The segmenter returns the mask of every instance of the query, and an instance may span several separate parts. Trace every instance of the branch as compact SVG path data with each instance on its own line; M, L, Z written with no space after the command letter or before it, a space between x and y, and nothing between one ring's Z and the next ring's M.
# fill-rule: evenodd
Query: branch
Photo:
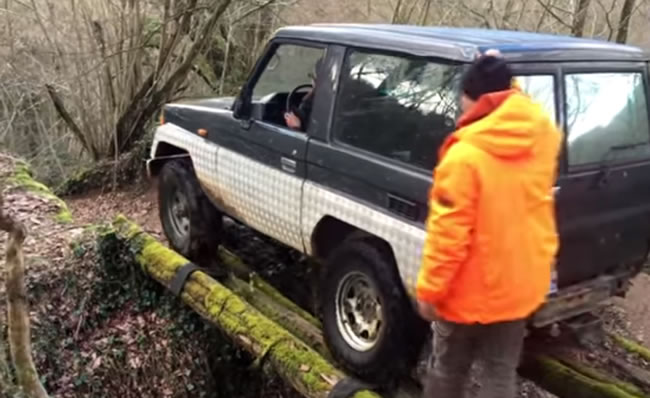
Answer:
M635 1L633 0L625 0L622 8L621 13L616 39L616 43L626 43L628 38L628 34L630 22L632 16L634 11Z
M47 398L48 395L41 383L32 358L29 313L24 282L24 266L22 245L27 232L22 224L11 216L5 214L3 210L3 198L0 192L0 230L8 232L9 236L6 253L6 264L7 268L6 285L8 313L7 317L9 325L8 333L11 356L18 383L29 398Z
M546 13L550 15L558 22L565 27L572 30L573 26L572 25L567 23L549 7L550 6L542 1L544 0L537 0L537 1L544 9Z
M249 16L255 13L264 9L272 4L277 2L277 0L267 0L266 2L254 8L247 11L243 14L235 19L232 23L232 25L235 25Z
M54 87L54 86L47 84L45 86L49 96L58 114L64 121L68 127L81 144L91 155L94 160L98 160L99 156L98 152L94 146L86 140L85 135L67 110L63 101Z

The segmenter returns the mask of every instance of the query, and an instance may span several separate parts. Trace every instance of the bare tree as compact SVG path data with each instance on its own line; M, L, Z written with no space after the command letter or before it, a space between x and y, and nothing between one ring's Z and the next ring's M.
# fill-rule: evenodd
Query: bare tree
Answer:
M616 43L626 43L627 41L630 22L633 12L635 4L635 0L624 0L622 8L619 22L618 29L616 36Z
M587 16L591 0L578 0L575 11L572 25L571 34L576 37L582 37L584 33L584 29Z

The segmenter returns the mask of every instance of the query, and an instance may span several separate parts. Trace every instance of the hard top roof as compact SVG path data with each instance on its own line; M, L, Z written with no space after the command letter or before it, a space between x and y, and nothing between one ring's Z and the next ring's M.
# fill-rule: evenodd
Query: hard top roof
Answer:
M369 24L316 24L305 26L293 26L282 28L276 32L276 37L286 38L303 39L326 43L336 43L344 45L410 53L414 55L439 57L464 62L472 61L477 51L484 51L491 48L499 49L507 59L526 61L646 61L650 58L648 53L637 47L596 40L557 35L498 30L470 28L430 27L403 25Z

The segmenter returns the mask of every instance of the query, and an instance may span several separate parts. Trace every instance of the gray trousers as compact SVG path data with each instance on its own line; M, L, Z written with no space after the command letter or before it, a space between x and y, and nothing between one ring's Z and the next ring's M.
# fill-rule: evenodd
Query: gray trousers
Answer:
M433 351L424 388L424 398L466 398L470 371L475 360L481 362L483 371L479 379L480 387L479 398L515 398L517 390L516 373L522 350L526 324L524 320L483 325L477 324L470 325L460 324L439 320L433 326L434 334Z

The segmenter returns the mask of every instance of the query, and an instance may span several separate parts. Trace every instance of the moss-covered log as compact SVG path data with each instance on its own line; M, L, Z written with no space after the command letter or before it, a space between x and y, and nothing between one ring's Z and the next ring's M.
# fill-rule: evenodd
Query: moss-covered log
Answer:
M328 360L332 359L325 344L321 330L310 323L307 320L283 306L271 296L256 287L253 281L247 282L233 275L221 282L227 287L242 297L249 303L266 316L283 327L319 353Z
M182 299L206 319L217 326L238 344L262 362L270 364L275 371L298 391L307 397L322 398L327 396L337 381L344 377L343 373L326 360L319 354L285 329L262 314L239 295L199 270L188 278L181 295ZM125 241L144 271L163 285L168 286L179 268L188 263L186 259L164 246L127 219L120 217L114 222L112 231L105 233L103 238L113 235ZM378 397L374 392L363 391L356 394L357 398Z
M617 334L612 334L611 337L616 343L627 351L638 356L646 361L650 362L650 349L647 348L634 341L631 340Z
M303 309L287 298L281 293L258 275L238 257L228 250L220 246L219 253L219 260L224 265L239 278L244 280L250 283L250 285L263 292L277 303L293 313L294 313L318 329L322 328L321 323L308 312Z
M614 376L606 375L587 365L570 360L538 354L526 356L520 372L523 376L531 380L546 390L562 398L639 398L648 397L647 392L640 387L620 380Z

